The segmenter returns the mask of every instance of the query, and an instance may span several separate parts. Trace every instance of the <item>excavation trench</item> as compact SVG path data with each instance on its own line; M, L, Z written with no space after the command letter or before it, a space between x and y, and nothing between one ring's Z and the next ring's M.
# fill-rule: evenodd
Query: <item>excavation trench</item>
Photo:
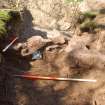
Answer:
M24 42L33 36L39 36L46 39L48 34L52 34L57 35L61 38L57 33L63 34L63 36L67 42L62 44L62 43L56 45L55 43L49 43L43 47L42 54L42 58L37 60L32 60L32 55L26 56L21 56L20 52L9 48L6 52L1 55L2 61L0 65L0 105L104 105L105 103L105 69L105 47L104 43L105 37L105 31L103 25L97 29L92 32L85 32L77 31L76 35L72 35L69 24L67 23L71 23L70 20L70 14L67 15L68 11L65 11L71 8L68 6L61 10L61 4L59 4L59 0L53 1L39 1L41 2L30 0L30 3L28 3L23 1L24 5L28 4L27 9L25 7L25 12L22 12L23 18L21 29L19 33L19 40L16 42ZM69 77L73 78L90 79L94 79L98 81L96 83L82 82L64 81L42 80L29 80L24 78L20 78L14 77L14 74L19 74L24 73L22 72L33 74L41 75L46 76ZM105 14L99 14L94 19L100 24L104 24ZM49 7L53 3L51 10L48 10L44 7ZM57 37L56 42L60 41ZM42 8L39 6L43 4ZM4 3L1 7L3 7ZM63 20L67 20L66 22ZM56 12L53 11L56 10Z

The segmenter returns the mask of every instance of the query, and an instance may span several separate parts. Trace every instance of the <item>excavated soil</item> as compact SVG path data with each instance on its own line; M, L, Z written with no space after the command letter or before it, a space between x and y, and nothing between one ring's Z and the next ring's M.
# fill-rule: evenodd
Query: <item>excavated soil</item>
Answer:
M54 49L50 51L44 51L43 55L43 59L39 60L32 61L30 56L25 58L26 57L21 57L18 53L10 50L2 54L3 58L3 62L0 65L0 105L105 105L105 69L104 71L105 65L103 68L95 66L90 66L92 61L83 62L80 62L76 59L71 56L72 53L62 52L59 51L62 49ZM38 80L34 81L21 78L18 78L14 77L14 74L19 74L22 72L28 72L32 74L38 74L48 76L48 75L55 76L66 77L79 78L96 79L97 81L96 83L80 82L76 82L68 81L70 82L58 81ZM104 29L100 30L99 30L95 33L89 33L81 34L80 39L82 35L92 36L92 41L85 47L87 47L89 51L93 49L98 51L104 54L105 49L104 47L105 33ZM44 31L36 30L32 28L32 19L31 14L29 11L25 11L29 13L24 15L25 21L24 19L23 28L22 32L19 32L23 35L20 38L24 39L33 35L39 34L43 36L47 33ZM101 16L96 18L99 23L103 22L102 18L103 19L105 20L104 16ZM45 26L47 26L44 28L48 28L48 24L46 20L45 22L46 22ZM6 7L9 5L5 6L3 1L3 5L0 7ZM97 59L92 62L98 62L100 63ZM44 24L42 21L42 28ZM51 21L50 18L48 22ZM38 26L40 24L40 20L39 22ZM84 60L85 61L85 57Z
M92 67L90 68L85 65L82 67L75 66L75 67L71 65L71 61L69 60L72 60L72 65L74 60L68 57L70 56L63 52L58 54L57 52L59 52L56 50L52 52L46 52L45 51L43 60L29 61L29 59L25 59L17 56L17 58L15 54L14 55L15 58L13 58L13 53L11 57L12 52L4 55L6 61L1 67L1 82L0 87L1 85L0 94L0 101L1 105L104 105L105 99L104 91L105 89L104 81L105 77L104 75L105 71L103 70ZM68 81L70 82L58 81L38 80L34 81L20 78L16 78L12 75L22 73L23 71L30 72L28 73L34 74L38 74L47 76L47 75L64 77L83 78L92 79L96 79L97 81L96 83L80 82L74 82Z

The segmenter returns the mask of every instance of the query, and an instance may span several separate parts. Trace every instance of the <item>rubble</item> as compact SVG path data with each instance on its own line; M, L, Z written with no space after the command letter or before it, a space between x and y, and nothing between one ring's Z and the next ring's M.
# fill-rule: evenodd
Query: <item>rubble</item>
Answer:
M48 39L49 39L55 44L64 44L65 42L65 38L59 31L55 30L51 31L50 30L47 34Z
M66 38L62 35L61 34L59 31L55 30L54 30L52 31L47 32L47 38L46 39L40 36L32 36L31 38L27 39L27 41L23 43L19 43L16 48L16 46L15 45L15 49L20 49L18 48L22 47L21 54L22 56L26 56L31 54L37 52L37 50L41 49L49 43L53 43L50 45L49 46L47 49L47 50L52 48L56 48L59 47L59 46L64 44L67 40L67 38Z
M64 50L64 51L69 53L70 52L77 49L86 49L86 45L87 45L92 41L91 37L93 36L91 35L87 35L89 34L85 33L81 36L73 36L69 42L68 43L68 44Z
M23 48L21 51L22 56L30 55L31 54L38 50L46 45L46 43L51 42L51 40L42 38L41 36L32 36L32 37L28 39L26 43L23 43L21 47Z

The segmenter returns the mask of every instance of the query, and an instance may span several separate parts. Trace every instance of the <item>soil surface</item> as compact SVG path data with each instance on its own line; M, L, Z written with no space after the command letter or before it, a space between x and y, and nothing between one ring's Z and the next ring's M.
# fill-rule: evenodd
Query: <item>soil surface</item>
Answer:
M81 46L79 47L78 47L80 50L74 53L71 52L69 53L65 51L61 51L61 49L65 47L66 45L62 46L58 49L54 49L50 51L48 51L44 50L43 55L43 59L39 60L35 60L33 61L31 60L31 56L24 58L26 57L22 57L16 52L11 50L11 49L6 52L2 54L3 58L3 61L1 65L0 63L0 105L105 105L105 64L104 60L105 48L104 44L105 36L105 32L104 27L103 29L99 29L94 32L96 33L81 33L80 37L79 35L73 46L74 48L76 42L76 46ZM42 31L41 29L39 30L35 29L36 26L40 25L40 27L44 27L45 24L45 29L47 29L49 24L52 19L52 17L48 18L49 21L47 21L47 17L45 20L41 21L42 17L43 19L43 14L39 21L35 17L33 16L31 12L33 12L27 10L23 17L24 18L23 25L23 29L22 29L20 38L23 40L37 34L42 36L46 34L46 30ZM52 75L50 76L66 77L79 78L92 79L96 79L97 81L96 83L80 82L76 82L68 81L70 82L62 81L56 81L36 80L36 81L19 78L14 77L14 74L19 74L24 72L31 74L43 75L47 76ZM97 22L100 23L104 24L105 20L105 13L104 15L100 15L96 17ZM0 3L0 7L8 7L9 9L8 3L4 0L2 6ZM73 56L76 55L81 54L82 51L83 57L85 59L79 59L79 56ZM54 14L53 19L55 19L59 11L59 8L54 8L58 10L58 12ZM87 55L92 51L93 56L89 56L89 58L85 55L85 51ZM33 28L32 19L32 15L34 19L35 20L33 21L37 23ZM55 28L57 27L55 23L48 29L52 28L56 29ZM81 43L83 44L80 43L83 38L87 40ZM91 37L91 41L86 41L88 40L88 36ZM86 50L80 51L82 50L80 49L86 47ZM95 51L97 51L95 54L97 55L93 55ZM38 17L40 17L41 14L39 13ZM100 52L103 56L100 57ZM32 10L33 9L28 7L30 9L28 10ZM65 30L69 32L71 31L69 30ZM75 37L72 41L72 43L75 39ZM57 2L55 4L58 6ZM85 45L85 43L88 44L89 45ZM59 19L56 21L60 21ZM41 8L45 9L44 7ZM46 16L45 13L44 16ZM61 31L63 30L58 30Z

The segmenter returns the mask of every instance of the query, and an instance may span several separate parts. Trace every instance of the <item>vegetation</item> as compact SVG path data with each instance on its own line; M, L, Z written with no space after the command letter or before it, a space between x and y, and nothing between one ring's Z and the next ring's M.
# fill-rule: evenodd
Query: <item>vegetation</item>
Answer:
M0 39L2 36L7 34L7 31L6 27L7 21L8 23L11 18L11 16L8 11L2 11L1 9L0 14Z
M16 21L20 19L19 12L18 11L4 10L0 10L0 38L1 38L7 35L9 30L10 30L11 26L10 27L9 22L10 24L15 26L17 24L15 23L19 21ZM15 18L15 19L14 20L14 18ZM12 22L12 23L11 24L11 22Z
M68 3L73 2L82 2L84 0L66 0L64 1Z

